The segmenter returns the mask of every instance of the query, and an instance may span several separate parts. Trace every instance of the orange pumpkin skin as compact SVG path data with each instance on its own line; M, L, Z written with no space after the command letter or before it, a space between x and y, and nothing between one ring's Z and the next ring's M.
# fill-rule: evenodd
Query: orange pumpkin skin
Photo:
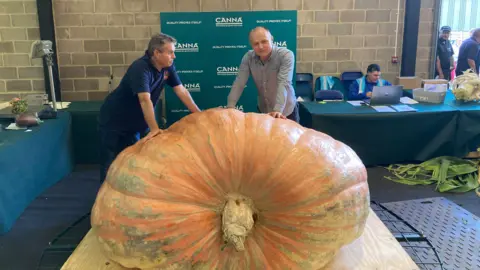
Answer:
M320 269L329 263L341 247L358 238L363 232L369 209L369 192L366 169L360 159L348 146L320 132L305 128L290 120L276 119L264 114L246 113L231 109L212 109L188 115L161 134L147 141L143 140L123 151L113 163L99 192L92 211L91 226L109 258L128 268L210 269ZM245 232L244 242L225 241L225 235L239 228Z

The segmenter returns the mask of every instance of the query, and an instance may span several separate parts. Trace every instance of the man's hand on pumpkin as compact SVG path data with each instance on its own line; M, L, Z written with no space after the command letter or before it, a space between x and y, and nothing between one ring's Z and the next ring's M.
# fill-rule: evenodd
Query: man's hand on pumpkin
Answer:
M267 114L269 114L269 115L275 118L277 118L286 119L286 118L282 113L278 112L271 112Z
M152 130L146 135L144 139L146 140L144 141L147 141L156 136L164 132L163 131L162 129L155 129L153 130Z

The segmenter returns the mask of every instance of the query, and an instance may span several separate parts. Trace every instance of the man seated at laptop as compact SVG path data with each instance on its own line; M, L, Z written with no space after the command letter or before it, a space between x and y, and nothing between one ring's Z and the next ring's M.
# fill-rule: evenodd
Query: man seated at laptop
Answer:
M352 82L349 88L349 92L348 99L351 100L363 100L367 99L371 97L374 86L389 86L392 84L385 80L380 77L381 73L379 64L372 64L368 66L366 75Z

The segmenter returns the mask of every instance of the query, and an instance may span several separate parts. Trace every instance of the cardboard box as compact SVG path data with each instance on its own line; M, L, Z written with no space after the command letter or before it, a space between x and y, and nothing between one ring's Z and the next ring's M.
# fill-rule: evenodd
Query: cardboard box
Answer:
M413 89L420 88L422 84L421 78L420 78L416 76L407 76L401 77L400 75L397 79L396 85L402 85L403 87L403 89Z
M425 91L434 92L446 92L448 87L447 88L447 84L433 84L427 83L424 85L424 89Z

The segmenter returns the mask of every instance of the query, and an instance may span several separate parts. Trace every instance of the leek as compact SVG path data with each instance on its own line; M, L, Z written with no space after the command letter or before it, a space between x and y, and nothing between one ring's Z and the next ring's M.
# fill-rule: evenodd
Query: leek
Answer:
M458 76L453 80L452 87L452 91L454 95L456 100L465 101L480 101L480 77L470 69L466 71L464 71L462 75Z
M480 197L479 161L469 160L454 157L442 156L417 164L394 164L385 168L393 175L384 177L387 179L399 183L410 185L431 185L435 184L435 190L439 192L451 192L462 193L474 190Z

